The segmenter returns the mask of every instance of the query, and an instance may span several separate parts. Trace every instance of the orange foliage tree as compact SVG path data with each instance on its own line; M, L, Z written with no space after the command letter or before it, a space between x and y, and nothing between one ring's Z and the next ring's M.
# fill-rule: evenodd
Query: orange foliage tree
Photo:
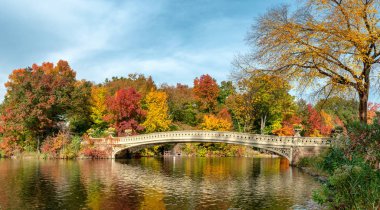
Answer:
M194 79L194 85L193 90L195 98L197 101L199 105L200 110L205 112L212 113L216 110L217 104L218 103L217 99L219 95L219 87L215 79L213 79L210 75L206 74L207 75L203 75L199 78Z
M3 140L0 146L9 156L14 149L32 148L39 148L40 142L46 137L59 131L60 127L59 123L63 122L67 119L69 112L76 108L71 106L76 103L79 98L73 97L74 91L76 87L75 73L66 61L61 60L55 65L52 63L44 63L40 66L34 63L32 68L19 69L15 70L10 74L8 82L6 84L7 91L3 106L3 111L1 115L3 135Z
M200 127L204 130L224 131L230 131L232 128L232 123L231 116L228 111L227 109L222 109L218 114L217 116L213 115L214 114L204 115L203 121L200 125Z

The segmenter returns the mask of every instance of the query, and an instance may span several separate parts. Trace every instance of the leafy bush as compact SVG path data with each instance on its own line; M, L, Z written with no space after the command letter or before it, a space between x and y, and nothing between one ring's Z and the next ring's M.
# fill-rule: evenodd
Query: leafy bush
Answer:
M360 159L355 159L355 160L343 165L337 166L330 176L327 183L319 190L314 192L313 197L314 200L321 204L327 204L330 208L343 209L380 209L380 173L372 168L368 163ZM339 163L335 163L334 165L339 165ZM339 158L337 161L341 161Z
M68 134L62 133L60 133L56 136L52 137L48 137L43 143L41 147L41 151L49 156L53 157L55 158L59 156L59 152L63 147L69 143L70 136Z
M338 141L323 158L323 160L318 164L319 168L325 171L330 175L326 184L319 190L314 192L313 199L319 203L327 205L331 208L340 209L380 209L380 173L379 169L380 151L380 127L378 123L371 125L367 125L356 122L347 126L348 137L341 137Z
M80 150L81 140L82 139L78 136L73 136L75 137L71 138L71 142L60 151L60 157L66 159L72 159L77 157Z
M96 148L86 147L88 148L84 148L81 153L85 156L88 157L95 159L109 158L107 157L109 157L108 152L109 151L97 149Z

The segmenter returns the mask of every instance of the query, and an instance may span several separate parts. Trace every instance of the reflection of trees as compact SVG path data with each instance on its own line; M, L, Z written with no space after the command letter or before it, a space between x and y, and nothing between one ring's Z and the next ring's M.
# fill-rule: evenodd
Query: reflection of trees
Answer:
M177 158L162 159L146 158L122 161L101 160L97 161L84 160L74 161L37 161L21 162L17 167L5 164L0 164L0 172L5 171L10 172L0 178L0 184L6 180L10 183L5 193L10 194L7 198L0 187L0 204L9 203L5 208L22 208L26 209L31 207L46 208L75 209L81 208L100 209L155 209L159 208L174 209L227 209L233 207L245 209L256 208L289 208L295 202L302 202L305 195L309 195L311 190L316 184L308 177L291 168L285 167L286 163L279 159L229 158Z
M59 207L59 203L58 199L57 190L55 185L47 174L42 173L41 168L43 168L39 161L21 161L22 167L20 167L16 173L16 179L19 181L18 186L20 186L19 194L14 196L19 197L21 206L19 207L22 209L53 209Z
M67 178L67 182L68 187L66 191L70 193L65 193L65 195L63 198L64 202L63 203L63 209L80 209L86 207L87 192L84 183L82 182L81 175L81 171L77 161L67 161L65 165L66 170L63 170L68 173L64 176Z

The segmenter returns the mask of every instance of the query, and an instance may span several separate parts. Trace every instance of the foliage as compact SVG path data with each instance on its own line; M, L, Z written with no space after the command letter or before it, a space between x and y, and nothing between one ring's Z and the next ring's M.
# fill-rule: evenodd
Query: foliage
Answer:
M144 125L146 133L157 132L165 131L169 130L169 125L170 127L171 121L168 115L168 107L167 100L168 96L165 92L153 91L149 93L148 94L145 100L147 108L147 112L146 119L142 125L143 127Z
M127 129L131 129L133 134L144 129L140 124L142 120L146 113L141 107L140 99L141 101L141 95L134 90L136 89L130 88L128 89L122 89L117 91L114 96L108 98L106 102L107 106L108 113L105 117L105 121L110 123L116 130L119 136L121 135L125 135Z
M219 87L215 80L210 75L206 74L207 75L203 75L199 78L196 78L194 81L193 93L201 111L209 113L213 113L216 109L217 105L217 99L219 95Z
M70 107L67 111L66 119L69 123L69 129L74 133L80 135L84 134L92 125L91 114L90 104L92 83L84 80L75 82L75 87L71 95L71 102Z
M337 159L324 159L330 163L324 165L329 165L330 169L330 175L327 184L322 186L320 190L314 192L313 197L318 203L327 205L331 208L342 209L378 209L380 206L380 175L379 171L375 170L367 163L362 159L358 157L354 157L350 160L341 156L335 154L329 156Z
M107 96L111 96L121 89L129 88L133 88L134 89L139 93L141 94L142 98L146 96L151 90L156 90L156 86L153 80L150 76L148 77L143 76L145 75L139 74L129 74L128 77L112 77L111 80L106 79L104 86L106 90Z
M247 115L254 119L254 122L259 125L259 129L260 133L264 133L265 129L269 123L269 129L266 129L270 132L280 127L280 124L285 114L292 113L295 108L292 96L288 93L290 89L290 84L280 77L267 75L259 76L252 75L248 78L245 78L239 81L239 88L243 93L242 100L243 104L240 104L240 107L248 105L249 109Z
M59 133L57 136L53 137L48 137L43 143L41 147L41 152L49 155L54 158L55 158L59 157L59 153L64 147L65 146L69 144L70 140L70 136L66 133Z
M302 129L302 126L300 125L301 121L301 118L294 114L290 114L285 116L281 124L282 124L282 127L273 131L273 133L279 136L294 136L295 134L295 128Z
M193 126L197 125L198 121L196 117L199 111L196 109L196 105L192 89L185 85L178 83L175 87L173 86L164 85L160 88L167 93L168 97L168 103L170 116L172 117L173 121L177 121Z
M204 130L224 131L228 131L232 129L232 124L231 115L229 114L227 109L222 109L218 114L217 116L210 114L212 115L204 115L204 118L203 123L200 124L200 127Z
M10 76L8 82L6 83L7 91L3 106L3 111L1 117L4 138L1 147L7 155L11 155L12 151L20 149L24 146L30 145L37 149L39 142L46 137L58 132L63 127L59 126L69 117L75 116L74 110L80 98L72 96L76 88L75 73L67 62L60 60L55 67L52 63L44 63L40 66L35 64L30 68L14 70Z
M347 209L378 209L380 206L380 175L379 171L380 149L380 126L377 122L372 125L368 125L362 122L355 122L347 126L348 133L348 137L343 136L335 141L340 141L335 144L319 164L320 168L329 173L330 176L326 184L319 190L315 192L313 196L316 201L322 204L327 204L330 208Z
M106 102L106 88L103 86L93 86L91 90L91 97L90 106L91 114L90 116L95 126L98 127L102 128L106 127L106 123L104 120L104 118L106 114L107 109Z
M87 134L91 137L96 138L109 137L111 134L111 136L115 136L116 134L116 129L111 127L106 129L98 128L90 128L87 132Z
M231 95L236 93L236 90L232 83L232 81L222 81L220 86L219 89L220 90L219 93L217 100L218 100L219 104L225 104L227 98Z
M368 115L367 124L373 124L376 117L378 117L378 113L380 106L380 104L376 103L369 103L368 106Z
M343 98L341 97L335 96L330 98L318 101L315 107L318 110L323 110L329 114L330 115L335 115L346 125L350 122L356 121L359 119L358 116L358 106L359 108L358 101L357 101L353 99L349 100Z
M379 162L380 164L380 124L377 122L371 125L367 125L363 123L355 122L347 126L348 132L348 136L349 140L346 144L344 148L344 152L347 157L351 159L355 156L359 156L373 167L378 168L380 167Z
M345 90L349 91L354 90L359 98L359 119L363 122L367 123L367 107L371 76L378 77L378 68L374 67L380 62L379 42L379 24L378 1L370 0L349 0L345 1L329 0L307 0L305 4L300 5L300 9L290 12L289 6L282 6L270 9L267 13L258 19L247 38L248 42L253 47L253 54L239 57L236 61L236 66L244 71L250 71L257 66L261 67L255 72L262 74L272 73L299 82L300 87L303 91L306 86L314 85L314 89L324 95L330 95L339 94Z
M75 136L71 138L71 142L61 150L60 154L60 158L68 159L72 159L77 157L79 153L81 144L81 139L79 136Z
M241 132L248 132L252 130L253 128L253 122L255 118L254 115L253 108L250 104L250 101L245 94L233 94L226 99L226 106L230 109L235 129Z

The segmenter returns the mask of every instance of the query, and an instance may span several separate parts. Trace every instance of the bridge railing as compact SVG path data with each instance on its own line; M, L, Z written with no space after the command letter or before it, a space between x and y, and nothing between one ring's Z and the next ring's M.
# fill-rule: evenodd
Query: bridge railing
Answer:
M121 137L95 138L91 138L95 144L120 144L137 143L150 142L156 140L167 140L167 142L181 140L193 140L195 141L200 140L205 141L210 140L221 141L225 141L229 143L234 143L232 142L241 143L266 144L274 145L291 146L330 146L330 138L310 137L304 137L282 136L265 135L244 133L233 132L213 131L172 131L170 132L164 132L145 134L133 136Z

